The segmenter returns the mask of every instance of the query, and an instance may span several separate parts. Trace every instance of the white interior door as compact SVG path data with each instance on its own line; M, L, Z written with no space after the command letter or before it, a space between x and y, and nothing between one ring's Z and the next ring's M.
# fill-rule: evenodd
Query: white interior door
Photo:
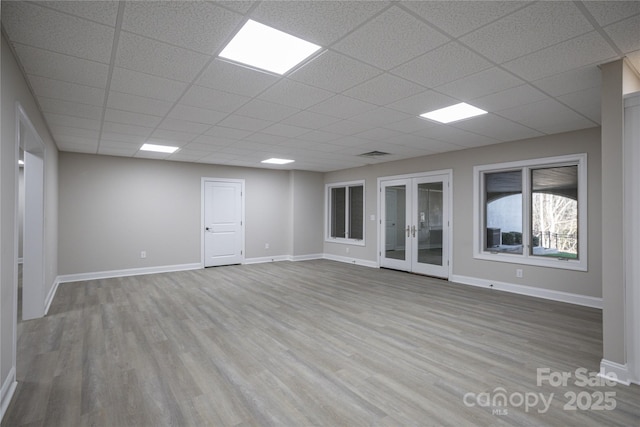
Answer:
M203 181L204 210L203 216L204 248L204 266L208 267L241 263L244 259L243 204L243 183L227 181Z
M449 235L450 229L449 196L450 188L448 174L385 180L381 181L381 225L380 229L381 239L380 266L445 278L449 278Z

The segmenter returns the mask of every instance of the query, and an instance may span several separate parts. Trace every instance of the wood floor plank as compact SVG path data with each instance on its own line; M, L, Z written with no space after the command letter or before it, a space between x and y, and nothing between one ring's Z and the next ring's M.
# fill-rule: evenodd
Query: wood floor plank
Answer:
M576 386L575 379L562 386L537 385L537 368L574 375L578 367L597 372L602 354L602 315L600 310L466 286L417 275L321 260L237 266L62 284L46 318L19 323L18 388L1 426L51 426L368 426L490 426L640 426L640 386ZM467 397L490 396L500 389L509 394L554 394L547 412L518 405L482 406ZM602 392L615 393L615 410L565 410L571 394L595 396Z

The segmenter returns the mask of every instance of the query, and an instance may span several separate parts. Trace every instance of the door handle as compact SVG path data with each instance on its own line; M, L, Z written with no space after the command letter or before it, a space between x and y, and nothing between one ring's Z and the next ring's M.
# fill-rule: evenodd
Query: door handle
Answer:
M416 238L415 237L416 233L416 228L414 224L412 227L412 237Z
M407 236L408 237L410 237L410 227L411 226L407 225L407 230L406 228Z

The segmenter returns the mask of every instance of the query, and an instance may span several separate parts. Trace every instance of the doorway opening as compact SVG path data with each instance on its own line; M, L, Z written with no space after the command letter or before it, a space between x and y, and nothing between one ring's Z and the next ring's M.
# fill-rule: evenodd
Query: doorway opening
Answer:
M45 312L45 276L44 231L44 165L45 149L44 144L22 107L18 105L16 128L17 132L16 157L17 220L16 241L16 266L18 273L15 280L16 310L16 316L18 320L18 296L19 292L18 279L21 272L21 320L27 320L43 317ZM21 195L23 195L23 207L20 206L22 202ZM21 159L24 165L19 165ZM20 257L22 261L20 266Z

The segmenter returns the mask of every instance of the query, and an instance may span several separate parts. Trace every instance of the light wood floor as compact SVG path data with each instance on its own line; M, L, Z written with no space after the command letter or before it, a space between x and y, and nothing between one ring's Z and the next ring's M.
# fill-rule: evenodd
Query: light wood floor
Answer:
M1 426L150 426L173 425L214 426L392 426L473 425L638 426L640 422L640 386L578 387L571 378L566 386L536 385L536 368L573 373L580 367L597 372L601 357L601 311L467 286L409 274L320 260L293 263L282 262L64 284L60 286L47 318L21 323L18 354L18 390ZM543 404L524 410L517 397L506 407L467 406L478 393L499 393L501 386L507 396L554 393L549 411L540 414ZM614 392L615 410L564 410L565 393Z

